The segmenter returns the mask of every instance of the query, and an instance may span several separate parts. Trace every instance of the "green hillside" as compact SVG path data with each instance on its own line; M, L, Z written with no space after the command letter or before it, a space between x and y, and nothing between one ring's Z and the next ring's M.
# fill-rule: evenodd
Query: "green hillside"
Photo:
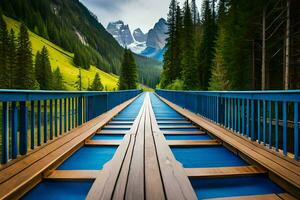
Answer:
M58 46L39 36L32 32L29 32L32 45L33 54L35 55L37 51L42 49L43 46L46 46L49 52L49 56L52 68L54 70L59 67L64 79L65 85L67 90L75 90L74 86L74 82L75 82L79 72L78 68L74 66L73 62L73 58L74 54L64 50ZM101 80L104 86L108 90L112 90L117 89L118 76L106 73L93 66L88 70L82 69L83 83L83 88L87 88L89 82L93 82L92 81L94 77L97 72L100 74ZM6 22L9 30L12 28L17 34L19 30L20 23L10 18L3 16Z

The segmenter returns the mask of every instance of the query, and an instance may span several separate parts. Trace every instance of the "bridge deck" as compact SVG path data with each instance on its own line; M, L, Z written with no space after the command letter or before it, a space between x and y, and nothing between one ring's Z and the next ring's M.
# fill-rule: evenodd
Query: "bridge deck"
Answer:
M135 100L132 99L76 129L70 133L39 149L0 170L0 198L16 198L33 199L39 197L46 199L160 199L207 199L211 198L234 199L295 199L289 192L295 196L299 195L300 168L297 162L287 160L258 147L248 141L242 139L186 110L182 109L162 98L160 99L153 94L147 95L143 94Z

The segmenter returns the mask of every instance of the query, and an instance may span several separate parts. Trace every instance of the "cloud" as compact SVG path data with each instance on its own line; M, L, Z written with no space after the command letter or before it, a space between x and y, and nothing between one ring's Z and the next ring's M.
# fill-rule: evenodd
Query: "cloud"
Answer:
M92 12L96 14L100 22L106 27L108 23L113 21L122 20L126 23L130 25L131 31L137 28L141 28L145 32L152 28L157 21L162 17L166 18L168 11L170 0L80 0L83 4L89 8ZM198 8L202 0L197 0ZM180 0L181 4L186 0Z

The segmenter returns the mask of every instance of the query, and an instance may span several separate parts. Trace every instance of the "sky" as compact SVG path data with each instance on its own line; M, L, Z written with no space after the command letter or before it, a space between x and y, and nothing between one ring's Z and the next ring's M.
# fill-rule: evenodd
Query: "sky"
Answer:
M169 7L170 0L80 0L89 10L96 14L100 23L106 28L109 22L113 22L118 20L122 20L125 24L129 24L131 31L137 28L141 28L144 33L148 32L161 17L166 19ZM201 8L201 4L202 0L196 0L198 8ZM185 0L179 0L181 6Z

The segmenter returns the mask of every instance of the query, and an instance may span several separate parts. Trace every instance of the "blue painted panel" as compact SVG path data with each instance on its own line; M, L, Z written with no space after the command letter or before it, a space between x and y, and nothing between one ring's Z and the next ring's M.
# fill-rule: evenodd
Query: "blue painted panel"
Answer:
M25 200L41 200L39 199L48 200L80 200L84 200L86 197L93 183L93 181L43 181L43 182L39 184L33 189L26 194L22 199Z
M202 147L173 147L171 148L173 153L178 161L182 163L185 168L192 168L219 167L240 166L244 166L249 164L245 163L242 159L235 155L233 153L222 146L204 146Z
M198 198L198 199L219 198L225 197L246 196L254 195L273 194L278 194L284 192L280 187L276 185L267 178L268 177L263 175L261 176L240 177L234 178L229 178L207 179L191 179L191 182L194 189Z
M124 136L124 134L99 134L94 136L93 135L92 140L123 140Z
M98 147L90 146L85 146L83 147L82 147L71 156L58 167L58 170L98 170L102 169L104 164L110 160L113 156L117 148L117 146L96 146Z
M205 134L201 135L203 134L199 135L186 135L188 134L182 135L171 135L165 134L167 135L164 135L167 140L212 140L212 139L209 135Z

